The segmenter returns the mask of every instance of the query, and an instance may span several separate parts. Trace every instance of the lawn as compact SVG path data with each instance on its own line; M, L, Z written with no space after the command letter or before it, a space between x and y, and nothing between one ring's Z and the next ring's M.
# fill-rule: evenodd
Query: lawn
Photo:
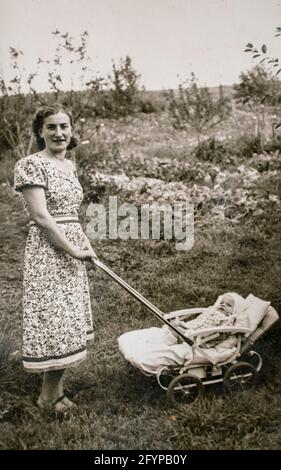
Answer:
M281 449L281 347L279 324L262 338L256 346L264 361L256 390L232 397L224 395L221 386L209 387L203 399L188 407L172 407L154 378L144 376L125 361L118 351L117 337L125 331L161 325L154 317L100 270L88 264L88 270L96 333L96 340L85 363L66 372L66 392L79 406L68 419L62 420L39 411L35 405L40 387L40 376L23 372L21 364L21 319L22 265L27 228L21 202L7 183L1 185L1 270L0 371L0 449L102 449L106 450L251 449ZM90 200L105 202L109 194L116 194L125 202L143 203L152 199L171 202L185 191L195 206L195 242L190 251L175 251L174 241L136 240L99 240L93 244L101 260L163 311L167 312L181 308L211 305L220 293L234 291L246 296L251 293L270 302L277 311L281 312L281 270L280 255L281 209L280 153L256 154L249 158L234 155L226 161L201 161L191 153L196 141L194 135L177 132L169 126L165 115L144 115L129 121L104 121L94 148L84 146L77 154L77 161L86 196L81 212L81 222L86 230L86 209ZM242 117L236 114L216 133L217 139L242 139ZM251 116L243 113L250 132ZM98 147L98 142L105 147L102 153ZM120 173L130 179L123 182ZM100 174L99 179L95 174L97 168Z

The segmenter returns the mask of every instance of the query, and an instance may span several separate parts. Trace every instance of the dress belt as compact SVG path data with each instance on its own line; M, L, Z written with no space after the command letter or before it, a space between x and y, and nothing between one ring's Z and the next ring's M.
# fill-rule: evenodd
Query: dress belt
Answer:
M59 216L59 215L57 216L52 216L52 217L56 222L57 223L80 223L77 215L63 215ZM28 225L29 227L37 225L35 221L31 220Z

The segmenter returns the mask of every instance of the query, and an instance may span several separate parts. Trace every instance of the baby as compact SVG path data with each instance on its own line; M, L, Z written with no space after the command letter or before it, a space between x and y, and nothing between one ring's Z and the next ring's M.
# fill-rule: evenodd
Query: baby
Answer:
M235 324L237 317L234 313L234 309L235 303L234 297L230 294L224 294L221 298L218 304L214 306L208 308L194 319L189 321L174 320L172 324L184 334L191 333L196 330L201 329L205 329L214 327L219 326L232 326Z
M210 313L206 327L218 326L222 325L227 326L233 326L235 323L237 318L234 314L234 303L235 305L234 299L230 294L226 294L222 296L222 297L217 307L210 307L210 312L212 311L213 314Z

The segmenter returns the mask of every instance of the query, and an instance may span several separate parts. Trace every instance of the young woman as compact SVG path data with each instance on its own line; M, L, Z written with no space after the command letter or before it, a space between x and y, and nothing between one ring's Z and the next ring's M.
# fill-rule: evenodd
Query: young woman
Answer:
M40 409L51 408L58 412L63 412L75 405L63 393L63 377L65 368L78 364L86 358L86 342L94 338L91 307L85 260L95 259L96 255L81 227L78 218L78 212L83 196L82 188L78 180L74 163L66 157L66 152L76 145L73 135L72 115L61 105L44 106L36 112L33 122L33 130L37 142L38 152L19 160L15 167L15 190L20 192L23 198L24 207L30 219L24 261L23 300L23 366L29 372L44 372L41 392L37 402Z

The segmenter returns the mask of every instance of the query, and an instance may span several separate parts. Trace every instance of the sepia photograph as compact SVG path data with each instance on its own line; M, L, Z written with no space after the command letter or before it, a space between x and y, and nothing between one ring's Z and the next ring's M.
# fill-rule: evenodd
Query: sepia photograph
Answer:
M228 452L230 458L239 460L241 451L259 451L256 458L281 447L281 217L281 0L20 0L0 0L0 203L1 207L0 420L0 459L22 450L26 460L39 451L92 451L76 461L98 465L188 465L200 457L216 459Z

